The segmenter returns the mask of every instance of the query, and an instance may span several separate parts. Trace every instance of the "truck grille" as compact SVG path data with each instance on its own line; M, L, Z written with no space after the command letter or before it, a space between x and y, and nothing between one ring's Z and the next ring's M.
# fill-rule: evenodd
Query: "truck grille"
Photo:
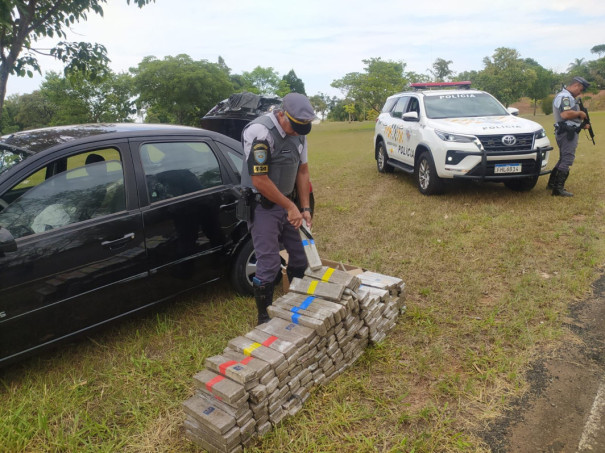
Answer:
M487 153L505 153L511 151L528 151L533 148L534 140L534 133L528 133L526 134L505 134L493 135L477 136L481 142ZM512 145L503 144L503 137L513 136L516 142Z

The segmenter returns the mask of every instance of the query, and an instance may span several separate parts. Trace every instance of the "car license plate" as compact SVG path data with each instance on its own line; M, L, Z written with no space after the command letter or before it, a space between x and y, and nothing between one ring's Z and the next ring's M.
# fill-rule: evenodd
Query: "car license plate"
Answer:
M520 163L515 163L517 164L495 164L494 173L497 174L521 173L522 169L522 167Z

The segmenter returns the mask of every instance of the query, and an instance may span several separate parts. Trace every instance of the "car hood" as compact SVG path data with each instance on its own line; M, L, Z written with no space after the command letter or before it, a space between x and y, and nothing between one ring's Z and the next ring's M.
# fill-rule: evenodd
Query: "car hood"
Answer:
M499 134L530 133L542 129L538 123L511 115L504 115L502 116L476 117L437 119L429 119L428 121L431 127L447 132L474 135Z

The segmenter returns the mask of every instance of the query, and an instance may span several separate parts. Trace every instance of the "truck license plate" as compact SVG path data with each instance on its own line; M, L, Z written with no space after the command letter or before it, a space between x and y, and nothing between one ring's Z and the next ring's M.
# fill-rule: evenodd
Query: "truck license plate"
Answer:
M522 169L522 167L520 163L515 163L517 164L495 164L494 174L498 174L521 173Z

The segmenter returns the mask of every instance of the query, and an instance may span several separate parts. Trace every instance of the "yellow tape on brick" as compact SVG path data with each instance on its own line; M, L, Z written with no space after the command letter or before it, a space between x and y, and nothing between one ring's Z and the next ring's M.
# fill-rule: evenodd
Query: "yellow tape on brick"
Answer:
M315 291L317 286L318 282L319 281L315 280L310 283L309 288L307 292L307 294L311 294L310 295L314 294Z
M328 283L332 275L335 270L334 268L328 268L322 277L321 280Z
M261 346L261 344L256 342L254 343L253 343L248 347L244 349L244 355L249 356L250 356L252 352L256 349Z

